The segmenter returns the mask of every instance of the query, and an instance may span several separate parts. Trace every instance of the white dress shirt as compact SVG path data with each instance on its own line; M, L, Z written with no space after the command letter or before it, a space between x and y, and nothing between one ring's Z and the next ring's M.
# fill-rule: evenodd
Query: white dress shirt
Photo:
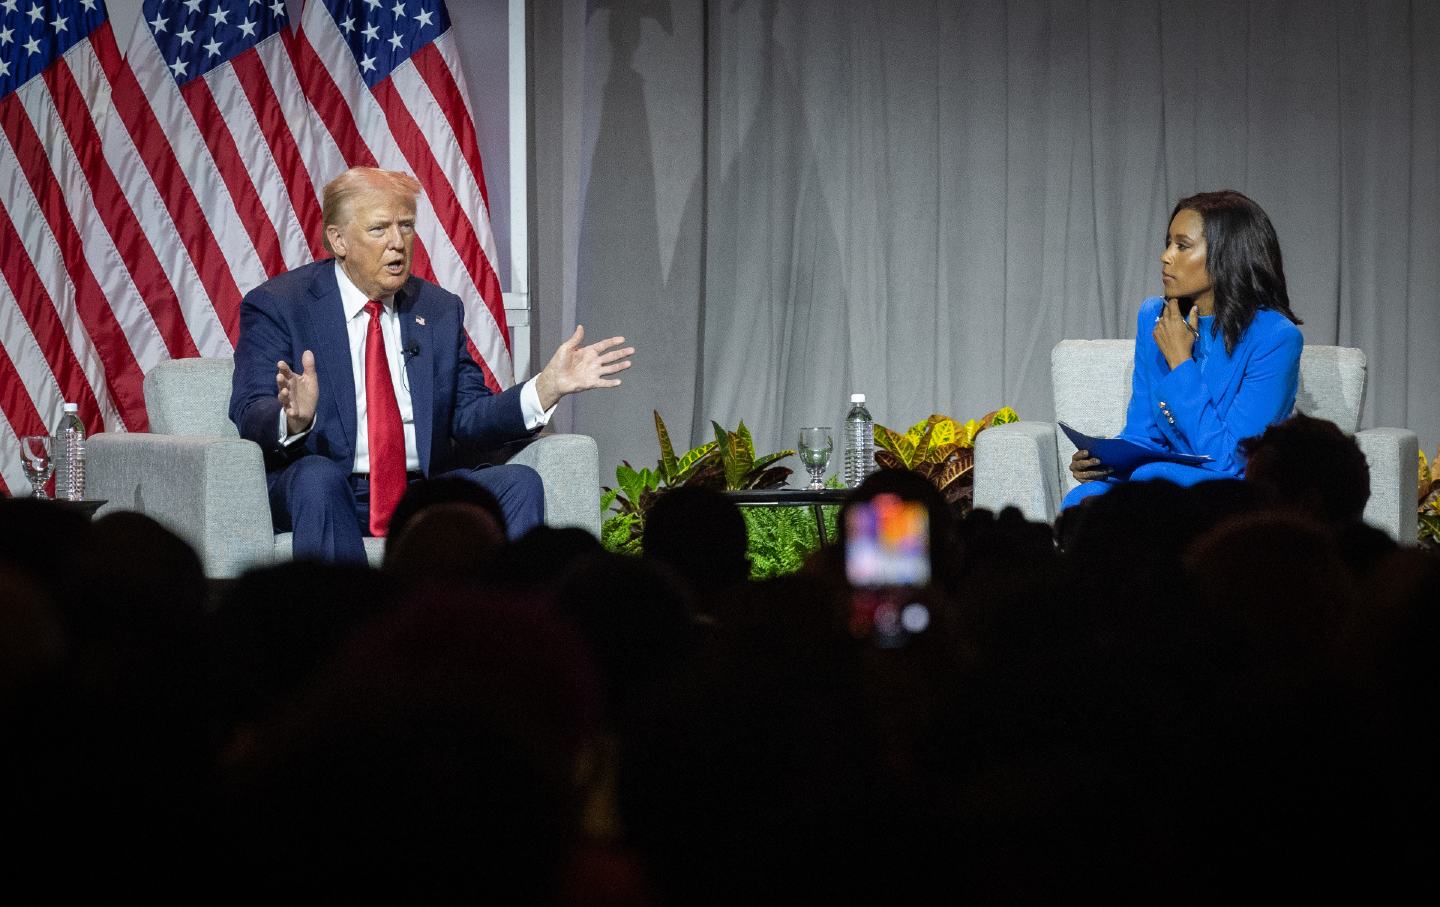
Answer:
M365 350L370 318L364 307L370 299L351 281L337 260L334 268L346 320L352 371L354 377L357 432L353 473L364 474L369 473L367 394L365 384ZM381 298L380 322L388 365L402 422L405 443L407 472L419 471L420 467L412 404L397 310L393 295ZM521 388L520 403L526 428L533 431L546 425L554 411L541 408L534 377ZM282 444L288 445L304 437L313 427L313 423L302 432L287 436L287 419L282 407L279 428Z

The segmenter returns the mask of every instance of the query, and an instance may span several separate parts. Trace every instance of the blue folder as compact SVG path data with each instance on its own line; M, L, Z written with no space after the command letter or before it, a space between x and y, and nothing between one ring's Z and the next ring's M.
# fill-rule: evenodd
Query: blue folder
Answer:
M1099 438L1088 435L1060 422L1059 426L1079 450L1087 450L1091 456L1099 459L1102 465L1119 474L1127 474L1139 466L1149 462L1164 461L1196 466L1212 461L1211 456L1181 453L1147 445L1121 438Z

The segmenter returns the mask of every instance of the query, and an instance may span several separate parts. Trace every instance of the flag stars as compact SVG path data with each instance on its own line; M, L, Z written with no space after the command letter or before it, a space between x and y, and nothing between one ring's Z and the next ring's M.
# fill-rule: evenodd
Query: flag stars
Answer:
M8 45L8 44L13 43L13 28L0 29L0 46Z
M228 11L222 8L211 13L210 17L215 25L227 24Z
M176 33L182 45L188 45L193 43L194 30L186 28Z
M399 32L392 32L392 37L390 38L388 43L397 50L401 49L403 44L403 39Z
M432 24L432 11L423 9L415 18L419 27L424 27Z
M211 40L207 43L203 45L204 49L212 56L219 56L221 53L222 45L212 36Z
M375 59L372 57L367 55L359 62L363 71L368 72L375 70Z
M378 26L372 22L364 30L365 39L368 41L376 40L378 36Z
M163 15L157 10L156 18L148 23L157 35L167 30L167 23Z
M0 59L0 77L8 76L10 72L9 64L6 60Z
M242 34L246 37L254 37L255 30L257 23L253 22L248 18L238 26Z
M40 49L38 40L32 36L30 40L26 42L24 46L28 53L32 55L39 53Z
M31 20L36 22L43 21L43 12L38 4L33 4L28 13Z
M89 12L95 11L95 0L81 0L81 4L84 9Z
M198 13L202 0L185 0L184 4L191 14Z
M397 19L405 17L406 13L404 4L401 2L396 2L395 6L391 9Z
M188 64L185 60L178 58L169 65L174 77L179 78L185 75Z
M0 8L3 8L6 13L15 13L17 9L17 0L3 0L3 3L0 3Z
M271 4L270 8L276 17L284 19L285 13L285 9L284 0L275 0L275 2Z
M347 35L352 34L355 29L355 18L350 16L340 23L340 27L344 30Z
M50 23L51 27L58 33L68 31L68 20L57 14L57 18Z
M378 9L381 5L381 0L365 0L366 4L373 10Z

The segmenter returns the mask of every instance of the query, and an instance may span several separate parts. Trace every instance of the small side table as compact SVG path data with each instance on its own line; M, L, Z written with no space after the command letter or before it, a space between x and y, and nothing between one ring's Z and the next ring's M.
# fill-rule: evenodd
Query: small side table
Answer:
M819 539L822 546L829 543L822 513L822 506L843 504L850 493L849 489L826 489L816 490L787 488L732 490L722 491L723 496L739 507L753 507L810 506L815 520Z

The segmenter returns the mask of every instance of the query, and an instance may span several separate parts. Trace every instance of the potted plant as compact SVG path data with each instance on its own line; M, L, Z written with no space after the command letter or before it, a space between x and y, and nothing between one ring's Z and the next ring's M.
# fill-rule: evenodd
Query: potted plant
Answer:
M715 438L677 456L668 429L658 411L653 411L660 456L654 469L636 469L626 460L616 470L616 487L602 487L601 511L614 509L602 525L602 542L609 550L635 554L640 552L646 513L663 490L681 487L703 487L718 490L762 489L782 487L793 470L774 464L796 452L787 449L761 456L756 455L752 436L742 420L733 432L712 421Z
M973 497L974 442L977 435L987 427L1018 421L1019 417L1011 407L1004 407L961 424L950 417L934 414L912 426L903 433L875 424L874 435L877 448L875 461L884 468L905 469L919 472L932 482L948 502L962 514L969 511Z

